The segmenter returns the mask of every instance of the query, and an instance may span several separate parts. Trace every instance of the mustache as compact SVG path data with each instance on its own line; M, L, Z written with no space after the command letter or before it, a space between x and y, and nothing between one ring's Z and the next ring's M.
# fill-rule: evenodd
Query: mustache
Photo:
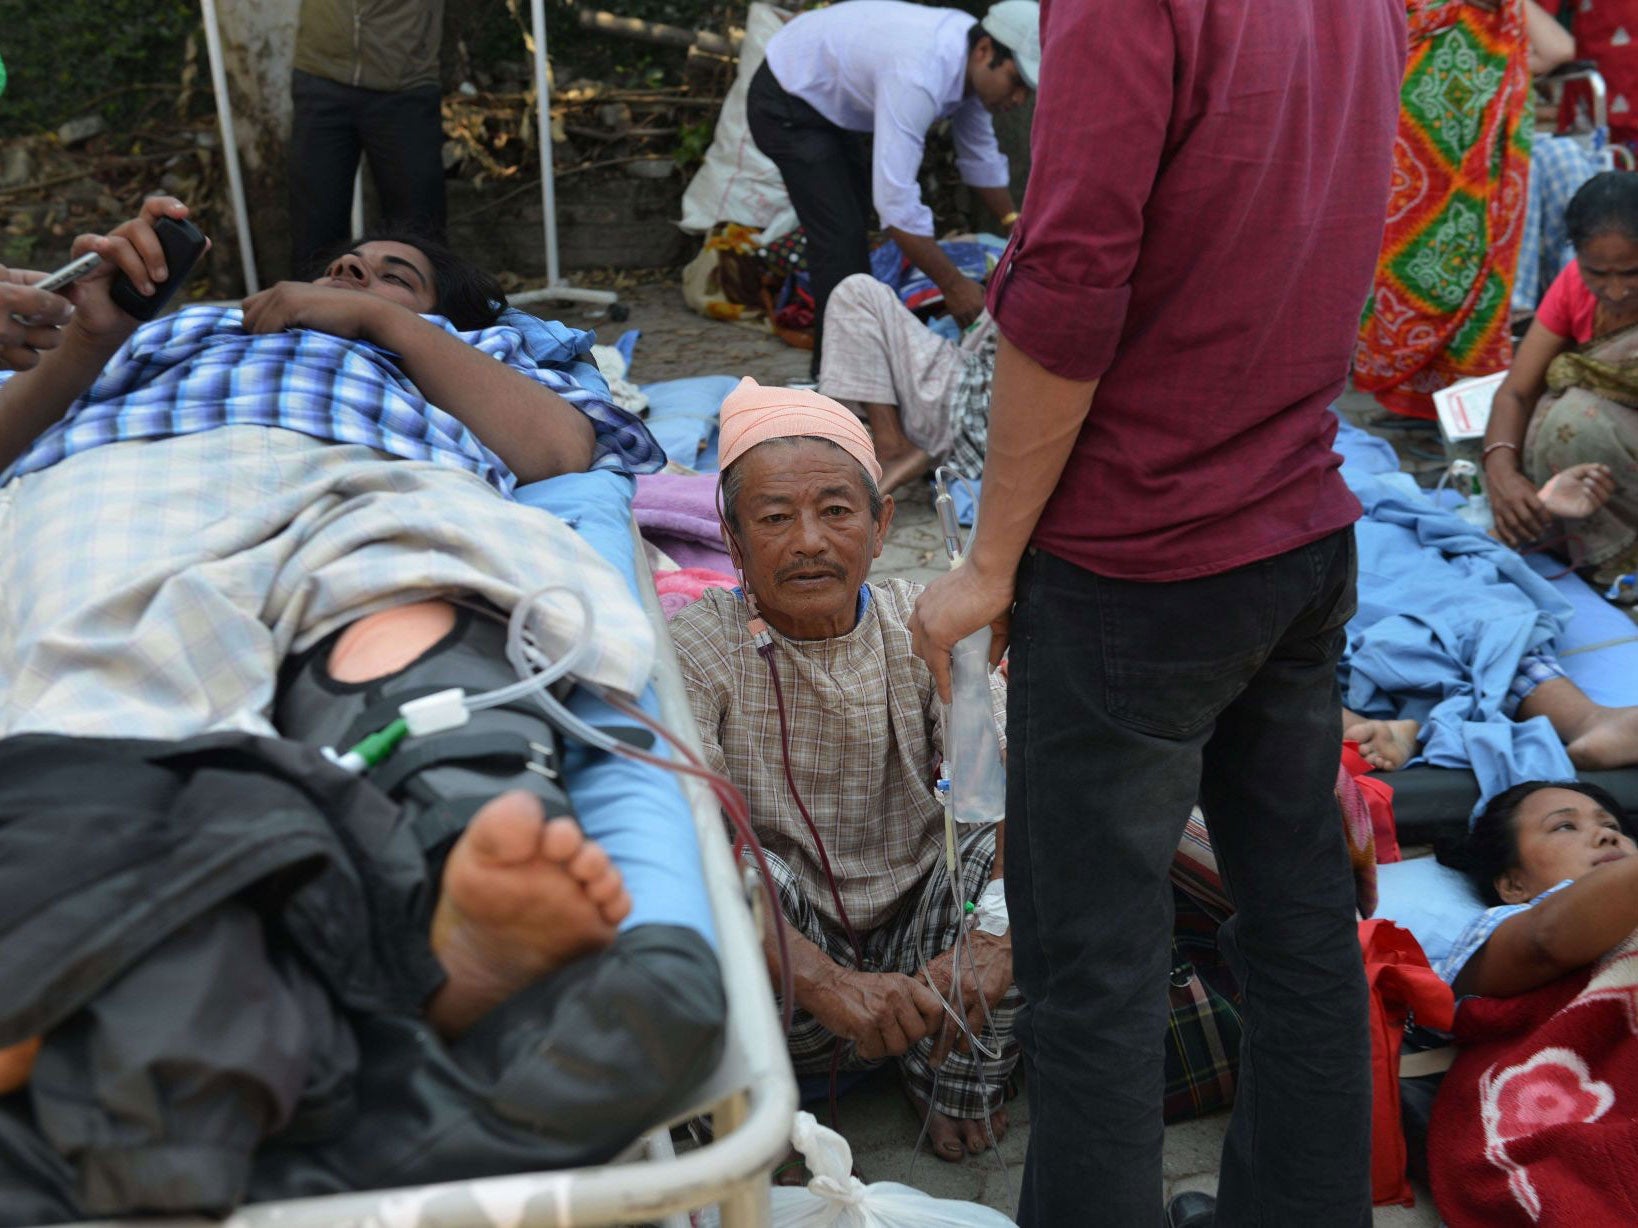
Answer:
M794 564L778 570L775 574L776 581L782 582L796 575L804 573L821 573L840 579L845 577L845 569L838 565L826 562L809 562L800 564Z

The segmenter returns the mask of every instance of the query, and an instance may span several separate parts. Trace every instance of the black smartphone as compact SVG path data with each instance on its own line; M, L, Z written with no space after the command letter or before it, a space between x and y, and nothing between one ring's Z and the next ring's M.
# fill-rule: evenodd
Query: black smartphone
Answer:
M164 282L157 283L153 295L141 295L123 270L117 275L109 291L112 301L130 316L141 321L152 320L173 297L207 246L206 236L191 222L162 216L153 225L163 250L168 276Z

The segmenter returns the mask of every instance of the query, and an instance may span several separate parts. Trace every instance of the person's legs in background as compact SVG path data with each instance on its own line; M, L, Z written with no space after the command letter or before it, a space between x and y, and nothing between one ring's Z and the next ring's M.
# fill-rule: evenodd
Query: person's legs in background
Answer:
M785 92L765 63L754 76L747 97L747 120L755 145L778 166L799 221L806 232L808 269L814 301L814 349L810 372L818 378L822 354L824 311L831 292L847 275L870 272L868 249L870 202L868 157L862 155L862 136L837 128L806 103Z
M827 342L820 371L819 389L824 395L860 406L869 422L875 448L884 472L880 486L885 493L921 474L952 447L954 432L951 408L967 365L960 347L924 326L901 302L896 291L866 273L846 277L829 296L826 317Z
M383 223L389 226L406 226L442 239L445 231L447 216L440 89L434 84L401 91L367 91L360 108L360 134L379 201Z
M292 275L301 280L313 275L313 262L349 237L353 187L361 149L357 126L356 97L361 91L297 70L292 79L293 121L289 163Z
M1277 609L1277 643L1238 697L1223 711L1205 748L1201 799L1225 881L1237 907L1227 947L1243 994L1245 1035L1236 1099L1221 1168L1215 1228L1256 1225L1363 1227L1371 1223L1369 1175L1371 1100L1365 987L1355 924L1355 890L1333 793L1340 749L1340 700L1335 671L1354 604L1353 537L1346 531L1266 563ZM1213 611L1201 610L1199 634L1208 634Z
M1162 1220L1163 1060L1173 903L1168 872L1199 788L1202 752L1214 717L1236 697L1267 651L1275 596L1259 567L1181 583L1147 584L1106 579L1041 552L1031 552L1020 570L1011 641L1006 877L1017 986L1025 1001L1018 1026L1028 1070L1031 1135L1017 1222L1028 1228L1092 1225L1145 1228Z

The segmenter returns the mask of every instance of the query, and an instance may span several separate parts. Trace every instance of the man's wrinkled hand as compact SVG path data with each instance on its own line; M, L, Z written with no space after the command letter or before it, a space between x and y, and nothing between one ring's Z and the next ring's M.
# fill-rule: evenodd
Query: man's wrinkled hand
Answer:
M832 1034L854 1042L858 1056L869 1061L903 1055L938 1028L943 1010L938 998L924 983L899 973L871 973L840 969L805 1007Z
M294 328L304 328L324 332L341 338L373 340L372 333L383 311L390 308L405 310L374 295L361 291L286 280L249 297L243 303L245 332L255 334L271 334Z
M963 327L972 323L985 308L985 290L979 283L969 278L963 278L944 293L944 304L950 315Z
M1014 592L1014 576L992 577L984 574L970 561L934 581L918 596L909 622L913 651L926 663L935 680L939 695L947 704L950 700L951 654L956 643L988 624L992 629L990 663L993 668L1006 650Z
M975 1036L983 1033L989 1013L994 1010L1013 984L1013 968L1010 935L997 936L975 929L967 935L967 953L959 970L961 984L960 1005L964 1010L967 1032L963 1032L946 1016L938 1039L930 1057L931 1066L940 1067L952 1048L967 1053L971 1048L968 1033ZM952 1006L957 1004L953 947L927 964L927 971L939 991Z

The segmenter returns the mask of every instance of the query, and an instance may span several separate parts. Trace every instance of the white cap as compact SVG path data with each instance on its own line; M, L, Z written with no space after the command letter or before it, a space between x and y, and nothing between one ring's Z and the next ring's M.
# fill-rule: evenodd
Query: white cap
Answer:
M1013 52L1018 70L1025 85L1032 90L1037 88L1040 64L1040 12L1037 0L999 0L988 11L979 23L981 29Z

